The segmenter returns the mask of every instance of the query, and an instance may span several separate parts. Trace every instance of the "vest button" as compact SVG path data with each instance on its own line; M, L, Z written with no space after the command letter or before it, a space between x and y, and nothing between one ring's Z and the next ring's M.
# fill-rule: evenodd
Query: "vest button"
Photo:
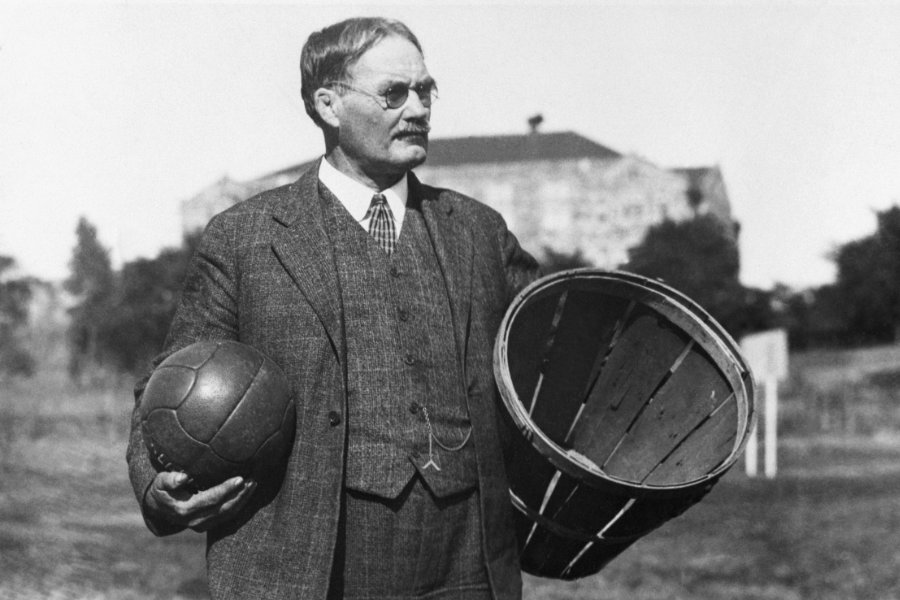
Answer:
M341 416L339 412L335 411L329 411L328 416L329 422L331 426L336 426L340 424L341 420Z
M416 357L411 353L407 353L404 358L404 362L408 365L412 366L416 364Z
M399 307L398 312L398 317L400 321L405 322L409 320L410 315L408 310Z
M416 414L420 409L420 405L416 402L411 402L409 405L409 411L414 414Z
M399 270L396 266L391 266L389 271L392 276L396 278L401 276L401 274Z

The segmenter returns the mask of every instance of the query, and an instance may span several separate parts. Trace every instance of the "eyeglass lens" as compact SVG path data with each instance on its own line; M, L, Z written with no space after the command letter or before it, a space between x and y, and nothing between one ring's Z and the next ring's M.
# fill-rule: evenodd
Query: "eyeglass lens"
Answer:
M406 102L409 93L410 87L404 84L397 84L388 88L384 95L385 100L389 108L398 108ZM418 96L423 106L431 107L435 93L435 86L432 84L420 84L412 88Z

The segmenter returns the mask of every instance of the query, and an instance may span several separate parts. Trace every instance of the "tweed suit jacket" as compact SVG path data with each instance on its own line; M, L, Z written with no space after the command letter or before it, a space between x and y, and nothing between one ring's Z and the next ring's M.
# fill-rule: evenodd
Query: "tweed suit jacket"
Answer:
M254 346L277 362L288 376L297 407L296 438L283 474L261 481L246 508L232 521L207 533L207 560L212 598L325 599L338 536L346 446L347 376L341 300L331 241L325 232L316 166L293 184L267 191L214 217L207 226L185 282L183 294L164 349L154 366L173 352L198 340L237 340ZM492 371L493 341L506 308L516 293L537 276L537 265L507 229L499 214L477 201L454 192L423 185L410 173L410 195L418 200L449 293L457 349L463 363L476 452L482 519L482 545L495 598L519 598L522 589L506 477L502 461L498 427L498 401ZM138 413L146 376L136 385L134 414L127 456L131 480L143 511L143 497L156 474L141 436ZM149 529L158 535L168 535L182 529L143 513Z

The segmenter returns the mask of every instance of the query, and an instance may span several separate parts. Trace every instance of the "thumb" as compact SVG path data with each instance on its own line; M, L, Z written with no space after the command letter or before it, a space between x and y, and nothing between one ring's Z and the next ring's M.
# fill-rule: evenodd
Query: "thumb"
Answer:
M189 478L185 473L177 472L161 472L158 477L158 484L161 489L172 490L177 489L186 483Z

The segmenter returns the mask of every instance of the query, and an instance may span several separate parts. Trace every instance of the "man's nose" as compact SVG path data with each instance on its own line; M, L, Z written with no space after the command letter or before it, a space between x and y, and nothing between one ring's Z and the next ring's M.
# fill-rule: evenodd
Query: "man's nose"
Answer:
M430 107L426 107L419 96L414 90L410 90L409 93L406 104L404 106L404 111L407 117L416 118L428 117L431 111Z

